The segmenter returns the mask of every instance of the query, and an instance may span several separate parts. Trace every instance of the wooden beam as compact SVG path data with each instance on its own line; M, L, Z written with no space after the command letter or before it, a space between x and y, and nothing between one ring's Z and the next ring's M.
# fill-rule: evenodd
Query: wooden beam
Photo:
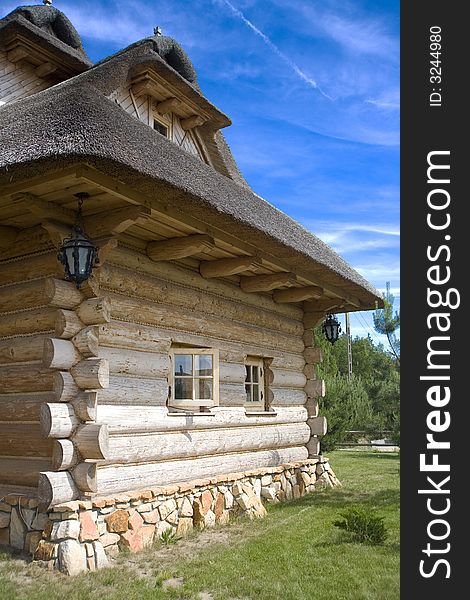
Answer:
M80 390L76 384L71 374L67 371L55 371L53 375L53 390L55 397L55 401L61 403L67 403L75 400L80 392ZM67 435L63 437L69 437Z
M94 242L98 250L99 266L103 266L107 259L108 254L114 249L118 246L118 242L116 238L110 237L102 239L94 240Z
M347 296L346 298L345 296L345 301L356 308L362 308L362 304L358 297L352 296Z
M109 364L106 359L94 358L88 358L78 363L71 368L70 372L79 388L90 390L109 388ZM68 436L59 436L63 438Z
M84 492L97 492L97 465L93 462L81 462L73 469L72 474L75 483L80 490Z
M303 323L305 328L310 328L314 327L324 320L327 314L333 312L337 312L344 309L347 305L347 303L341 299L331 298L320 300L313 302L304 302L304 312Z
M10 62L15 63L25 58L30 54L28 50L22 46L18 46L8 52L7 54L7 58Z
M74 412L72 405L67 403L54 402L56 403L43 403L40 407L40 423L42 436L46 438L68 438L78 426L80 423Z
M119 234L135 223L144 221L150 216L151 210L144 206L128 206L110 211L106 211L96 214L90 215L84 218L84 229L87 235L91 238L99 238Z
M66 208L56 203L44 200L30 193L19 193L12 196L12 201L15 203L23 202L28 209L34 214L45 219L51 219L71 225L75 224L76 220L76 211L71 209Z
M164 260L171 260L183 258L210 250L215 246L214 240L211 236L203 234L196 234L188 236L168 239L160 241L149 242L147 245L147 254L149 258L155 261Z
M46 230L49 235L52 242L57 248L61 246L66 238L70 236L72 232L71 227L57 221L49 219L45 219L41 222L41 226Z
M84 421L95 421L97 414L97 400L98 394L94 391L81 391L72 401L72 406L77 417Z
M75 173L78 180L96 185L101 189L109 193L115 197L120 198L131 204L138 205L144 204L154 209L156 219L159 212L164 215L206 232L210 235L244 251L251 255L257 255L266 262L287 270L292 268L287 262L274 256L222 229L192 216L176 207L137 192L128 185L118 182L111 177L85 164L75 167ZM308 270L296 269L297 275L315 285L321 285L327 293L331 293L339 299L349 301L349 297L345 296L345 289L330 283L326 284ZM9 189L18 189L14 185Z
M58 309L55 313L55 319L54 328L56 336L65 339L73 338L79 331L85 327L85 325L73 310Z
M39 510L45 512L52 506L63 502L67 502L79 498L80 494L69 471L60 471L56 472L46 471L39 472L38 490Z
M170 112L174 112L181 104L181 100L177 98L173 97L165 100L161 102L155 102L153 105L154 110L160 114L164 115Z
M247 275L240 278L240 288L245 292L252 292L269 291L285 285L293 285L296 281L296 274L289 272L280 272L267 275L261 275L248 277Z
M45 338L44 343L44 348L42 362L44 367L52 369L56 369L67 370L82 360L82 355L71 341L62 339L52 338Z
M81 456L85 459L106 459L109 454L109 438L107 424L86 423L82 425L79 425L72 436L72 440L76 445Z
M338 310L344 307L345 303L343 300L335 298L326 298L321 300L315 301L305 302L303 306L305 313L315 313L319 312L326 313L331 311L334 309Z
M202 261L200 264L200 274L205 278L222 277L237 274L241 272L249 270L253 268L261 266L261 261L253 256L242 256L240 257L230 258L211 261Z
M313 398L324 397L326 392L325 380L321 379L315 379L308 381L305 387L305 391L308 397Z
M98 355L99 343L99 327L96 325L90 325L79 331L72 339L73 343L83 357L88 358L93 357ZM89 420L88 418L83 420Z
M57 245L61 245L64 239L72 234L69 226L76 223L76 214L74 210L65 208L55 203L49 202L28 193L23 194L17 194L12 198L14 202L23 202L32 213L44 218L40 224L49 234L53 242ZM92 238L101 238L119 234L135 223L144 221L151 215L151 209L145 206L133 205L111 211L90 215L84 218L84 228L86 235Z
M53 441L52 462L52 468L57 471L67 470L74 467L81 459L73 443L70 439L56 439Z
M273 298L276 302L281 303L299 302L314 298L319 298L323 296L324 292L323 288L316 286L306 286L308 287L286 289L280 290L275 290L273 294Z
M80 321L86 325L95 325L104 323L108 323L111 319L111 305L109 297L105 296L100 298L90 298L82 302L78 307L75 312Z
M303 354L306 362L306 367L309 365L314 365L323 362L323 353L321 348L317 347L311 347L305 349ZM304 375L306 373L304 367ZM312 379L314 377L306 377Z
M154 85L152 81L148 79L147 79L137 82L132 85L132 91L135 96L137 96L145 94L150 94L154 87Z
M181 126L184 131L189 130L202 125L205 121L201 116L197 115L193 115L189 117L180 121Z
M309 313L305 313L303 319L303 323L305 328L312 328L316 327L319 323L325 319L325 312L311 312Z
M19 230L13 227L11 227L0 225L0 248L7 247L14 242L19 232Z
M57 70L57 66L50 62L45 62L35 68L35 73L38 77L43 78L48 76L55 72Z

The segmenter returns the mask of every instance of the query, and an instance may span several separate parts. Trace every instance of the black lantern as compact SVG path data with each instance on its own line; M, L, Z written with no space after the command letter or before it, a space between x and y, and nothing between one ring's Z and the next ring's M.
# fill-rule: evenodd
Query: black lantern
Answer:
M334 315L329 314L323 324L322 328L326 338L330 343L334 344L338 339L339 335L341 331L341 326L339 322Z
M78 201L77 219L72 231L72 235L65 239L58 253L58 260L65 266L65 280L73 281L78 289L82 283L90 277L92 269L99 261L96 246L86 236L83 229L82 206L84 198L89 196L85 193L76 194Z

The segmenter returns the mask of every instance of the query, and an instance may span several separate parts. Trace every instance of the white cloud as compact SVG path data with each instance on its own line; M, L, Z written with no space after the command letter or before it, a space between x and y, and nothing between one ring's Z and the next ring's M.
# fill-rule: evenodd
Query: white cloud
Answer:
M341 45L353 54L370 54L387 58L394 57L397 61L397 47L396 40L387 35L380 21L372 19L352 19L348 20L336 14L328 13L324 13L317 22L326 34L336 42Z
M379 97L375 98L370 98L366 100L366 103L376 106L378 108L388 110L398 110L400 107L400 95L399 90L392 90L394 91L383 92Z
M289 67L304 83L320 92L324 96L331 99L319 86L317 82L312 77L307 75L300 67L285 54L281 51L277 45L273 43L271 39L256 26L238 9L228 0L215 0L216 3L226 5L236 17L240 20L258 36L262 39L265 44L284 62L289 66Z
M342 255L354 252L364 252L374 250L392 248L396 248L398 244L398 240L400 233L396 226L385 224L375 224L341 223L328 221L317 221L309 219L303 219L302 221L305 226L337 252Z
M341 0L341 2L330 2L316 3L301 1L294 3L289 3L289 8L301 14L300 23L304 31L309 30L314 35L320 35L334 42L353 56L364 54L383 58L389 61L397 63L399 48L398 39L389 32L389 25L383 17L372 16L372 11L360 14L358 3ZM280 4L285 5L284 1L280 0Z

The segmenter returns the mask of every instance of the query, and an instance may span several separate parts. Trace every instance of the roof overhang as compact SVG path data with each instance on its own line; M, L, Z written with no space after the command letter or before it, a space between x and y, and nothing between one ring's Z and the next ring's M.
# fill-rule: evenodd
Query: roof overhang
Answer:
M0 24L0 46L6 51L11 62L25 61L33 66L40 77L46 76L53 73L58 80L64 80L83 72L91 67L92 63L77 51L52 36L44 34L42 30L20 15L15 15L12 19Z
M100 199L99 207L94 200L92 211L84 214L87 226L92 236L106 241L113 237L126 246L146 254L156 260L191 259L203 276L213 277L238 276L241 289L247 292L269 292L277 302L302 303L306 314L306 324L315 324L325 313L361 311L383 306L382 299L356 283L346 280L325 265L287 247L271 237L246 227L231 215L223 215L207 206L196 214L194 208L201 202L190 194L173 188L163 181L155 181L151 193L142 193L140 185L130 185L128 174L121 171L119 179L110 174L111 163L89 164L96 161L81 162L78 158L66 168L57 169L58 165L52 159L47 165L38 164L41 175L4 186L0 195L0 223L5 239L11 241L19 235L26 238L41 225L50 232L51 228L61 239L69 234L69 227L75 219L73 190L82 189L92 190L92 196ZM177 230L179 225L184 233L163 240L160 230L153 240L149 233L163 223ZM4 208L13 206L17 208L12 218L2 218L2 214L12 214ZM144 236L139 235L139 226L144 221L149 226ZM50 241L44 235L41 243L46 247Z
M205 124L216 130L229 126L232 122L224 113L219 110L203 96L171 67L154 52L154 60L146 60L132 68L129 74L131 84L135 95L146 94L151 95L158 112L158 106L171 101L171 111L190 124L190 119L199 126Z
M65 171L71 174L75 187L82 182L105 194L96 207L97 212L107 211L119 201L121 209L128 204L148 208L155 222L168 220L185 226L175 236L188 235L209 236L211 248L207 258L214 260L223 256L261 258L262 270L258 275L280 275L263 282L264 290L271 293L274 289L310 288L280 295L280 300L306 303L305 309L318 314L309 304L309 295L324 312L336 308L345 311L373 309L382 302L381 295L360 275L328 246L292 219L249 190L211 168L127 113L91 85L77 85L71 81L1 108L0 151L0 224L9 227L31 227L41 222L38 216L29 217L25 202L20 203L19 221L1 216L10 210L16 194L26 192L38 196L39 203L52 201L51 212L68 201L74 207L77 199L70 195L71 185L59 183ZM139 242L140 231L131 228L125 233L132 237L131 242L149 255L147 244L163 239L161 235L152 240L152 232ZM202 260L204 252L196 253L194 260ZM88 73L78 77L88 79ZM194 247L193 238L187 244Z

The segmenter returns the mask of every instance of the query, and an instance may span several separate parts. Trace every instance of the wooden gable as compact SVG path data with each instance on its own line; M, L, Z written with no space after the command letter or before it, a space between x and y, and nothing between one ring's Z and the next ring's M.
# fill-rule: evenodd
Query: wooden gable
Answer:
M180 108L181 102L174 97L165 98L163 90L158 94L146 93L138 88L130 81L125 85L115 90L109 97L131 115L157 131L159 123L166 128L168 139L184 150L197 157L207 164L211 164L207 150L197 131L198 126L206 122L203 118L196 114L185 115Z
M0 50L0 105L6 104L34 94L47 88L55 83L55 79L52 79L52 74L55 70L50 63L42 63L38 65L34 65L29 62L24 60L25 56L17 52L18 49L8 51Z

